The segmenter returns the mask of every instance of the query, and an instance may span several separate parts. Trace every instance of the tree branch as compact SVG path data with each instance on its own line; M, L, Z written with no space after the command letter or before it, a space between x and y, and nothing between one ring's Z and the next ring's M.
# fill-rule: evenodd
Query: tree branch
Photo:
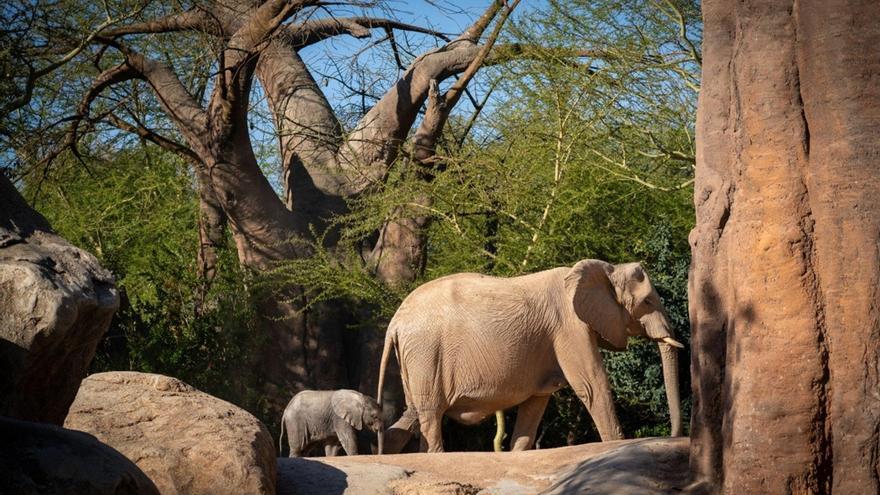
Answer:
M201 160L193 150L182 144L162 136L153 130L146 127L140 122L132 124L119 117L112 112L105 117L107 122L117 128L124 131L138 136L143 139L151 142L166 150L176 154L189 162L196 167L203 166Z
M430 219L426 216L414 215L398 219L400 212L396 210L381 228L375 245L370 255L370 263L374 264L376 274L383 282L394 285L411 282L424 271L427 237L425 228ZM435 154L436 144L452 108L457 104L467 85L479 69L497 39L506 20L519 1L515 1L504 10L485 44L481 46L460 77L444 95L440 94L437 79L431 79L429 84L428 103L424 117L413 138L413 157L415 162L420 165L419 169L424 180L431 180L431 175L425 172L436 165ZM471 44L481 36L501 7L501 2L495 1L476 23L463 33L456 41ZM432 202L432 197L422 196L412 202L430 209Z
M37 80L45 76L71 61L78 55L98 37L104 29L112 25L137 15L142 11L146 4L126 15L117 19L113 19L109 17L84 38L73 48L66 53L59 59L39 69L31 69L28 74L24 90L21 95L9 102L0 109L0 117L4 117L10 113L28 104L32 99Z
M474 44L478 43L484 32L495 17L500 9L504 6L505 2L501 0L493 0L489 7L483 13L480 18L476 21L457 37L456 41L469 41ZM508 13L516 6L508 8Z
M147 21L132 24L104 31L103 35L113 37L134 34L147 34L189 31L197 31L220 36L224 34L224 27L218 18L200 5L189 10Z
M196 148L205 145L205 133L207 129L208 119L205 111L183 85L170 67L163 63L149 58L137 52L119 41L105 38L104 42L122 52L126 59L125 64L133 70L152 87L160 103L165 111L175 122L191 147Z
M78 106L75 114L62 120L71 122L63 142L55 147L40 160L40 166L47 168L63 151L70 149L77 157L76 145L79 138L79 129L83 120L87 119L93 102L107 87L120 82L137 78L139 74L126 64L125 62L99 74L92 83L90 87L83 96Z
M429 104L422 122L417 130L413 139L414 147L414 157L420 165L429 165L428 160L435 154L437 142L441 134L452 108L457 104L467 85L480 69L494 45L507 19L520 0L514 0L502 13L492 32L456 82L449 89L442 98L429 98ZM480 36L492 18L498 11L499 2L495 2L487 11L478 22L480 29L469 28L462 36L469 35Z
M383 29L387 31L395 29L432 35L448 41L447 37L443 33L418 26L387 19L366 17L353 17L345 18L329 17L331 18L312 19L285 27L281 34L289 39L294 47L298 49L311 45L331 37L346 34L358 38L371 37L371 29Z
M689 37L687 31L687 24L681 9L675 5L671 0L664 0L665 5L669 8L679 24L679 37L684 41L687 46L690 56L698 65L702 66L702 58L697 48L693 42Z
M304 6L318 4L319 0L269 0L257 7L247 18L246 22L232 34L225 48L220 55L220 69L218 73L216 87L212 95L208 110L215 127L214 131L221 141L225 141L234 133L247 136L247 120L248 104L254 71L261 51L269 47L280 25Z

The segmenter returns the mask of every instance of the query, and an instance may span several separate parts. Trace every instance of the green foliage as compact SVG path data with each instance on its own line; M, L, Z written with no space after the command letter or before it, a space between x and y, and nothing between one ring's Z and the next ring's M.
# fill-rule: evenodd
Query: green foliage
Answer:
M166 374L177 377L201 389L259 411L259 399L252 390L251 357L258 334L247 291L247 276L239 270L235 253L231 246L220 251L218 276L201 302L196 300L203 285L196 273L198 204L192 178L186 164L172 155L150 148L120 151L84 164L74 161L57 162L46 177L26 183L25 194L30 197L36 194L35 205L47 218L58 233L76 245L95 254L103 265L114 273L120 293L121 305L93 363L93 371L114 370L133 370Z
M306 309L321 302L332 301L337 304L344 304L356 311L360 317L357 326L374 326L388 321L407 293L403 288L388 287L376 278L361 261L360 257L351 246L341 246L331 251L322 247L322 242L292 241L301 243L302 248L314 254L307 257L289 260L268 271L257 280L257 288L264 291L276 291L283 286L294 286L303 288L307 304Z

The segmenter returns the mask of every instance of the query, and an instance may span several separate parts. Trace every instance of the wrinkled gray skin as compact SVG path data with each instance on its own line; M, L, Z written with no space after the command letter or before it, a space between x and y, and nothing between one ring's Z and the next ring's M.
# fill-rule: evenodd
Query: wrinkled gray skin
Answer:
M279 449L281 449L285 428L287 429L290 457L300 457L311 448L323 445L327 456L336 456L340 445L347 455L358 455L355 430L361 430L365 427L378 434L380 445L384 426L381 417L381 411L377 403L371 398L356 391L344 389L333 391L318 391L306 390L295 395L288 404L283 413L279 441Z
M378 399L381 404L385 365L393 348L397 354L407 403L405 414L387 431L387 453L397 452L413 433L420 429L423 451L442 452L441 420L444 415L465 424L476 424L496 411L518 406L517 420L511 440L512 450L525 450L533 447L536 431L551 394L569 383L592 416L603 441L622 438L622 431L614 408L610 386L599 347L623 352L629 336L643 336L659 343L674 437L681 434L677 349L681 344L675 341L660 298L642 267L636 263L614 265L598 260L582 260L572 267L562 267L524 276L506 279L467 273L440 278L419 287L406 298L389 324L380 370Z

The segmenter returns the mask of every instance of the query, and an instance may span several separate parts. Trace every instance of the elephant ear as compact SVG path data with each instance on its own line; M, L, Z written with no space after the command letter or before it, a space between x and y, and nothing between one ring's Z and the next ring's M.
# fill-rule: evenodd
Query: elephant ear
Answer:
M615 266L603 261L590 259L580 261L565 275L564 282L567 295L573 304L575 313L579 319L585 323L613 348L624 350L627 346L627 325L629 318L627 311L620 303L615 286L611 283L611 278L614 274Z
M362 395L351 390L339 390L332 395L331 400L331 406L334 414L343 419L354 428L358 430L363 429L362 411L366 405L365 401Z

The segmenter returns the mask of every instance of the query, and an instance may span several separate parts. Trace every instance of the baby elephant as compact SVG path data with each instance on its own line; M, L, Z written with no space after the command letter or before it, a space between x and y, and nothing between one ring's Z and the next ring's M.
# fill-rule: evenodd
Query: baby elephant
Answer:
M383 425L380 408L373 399L356 391L343 389L334 391L319 391L305 390L295 395L288 404L283 414L278 448L281 449L285 428L288 430L289 457L300 457L311 448L323 445L327 456L333 456L337 454L340 443L347 455L358 455L355 430L360 430L366 427L377 433L379 445L382 445Z

